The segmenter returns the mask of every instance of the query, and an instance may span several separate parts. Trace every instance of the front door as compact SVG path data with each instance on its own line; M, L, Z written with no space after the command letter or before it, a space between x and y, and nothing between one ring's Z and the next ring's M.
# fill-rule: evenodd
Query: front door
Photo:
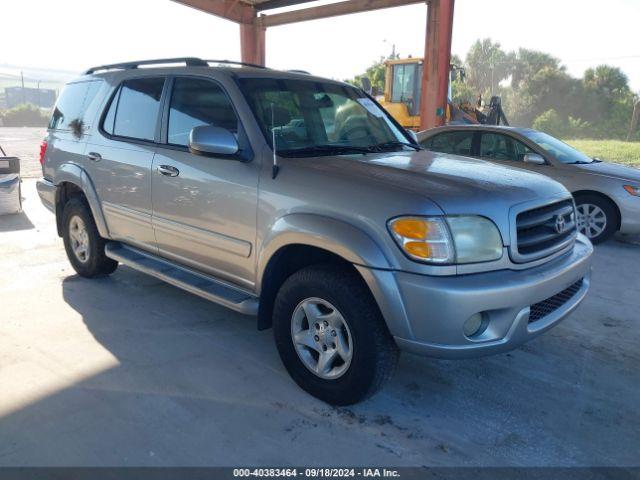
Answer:
M195 126L210 125L226 128L238 136L241 126L230 100L221 86L213 80L196 77L176 77L173 82L164 124L166 131L164 145L159 146L153 161L152 180L153 226L160 255L199 270L251 289L254 281L254 248L256 232L257 192L259 168L257 161L246 162L222 157L194 155L187 150L190 130Z
M483 159L531 171L542 174L549 174L551 166L532 163L524 162L525 155L530 154L539 154L518 140L508 135L494 132L483 132L479 144L479 149L478 156Z

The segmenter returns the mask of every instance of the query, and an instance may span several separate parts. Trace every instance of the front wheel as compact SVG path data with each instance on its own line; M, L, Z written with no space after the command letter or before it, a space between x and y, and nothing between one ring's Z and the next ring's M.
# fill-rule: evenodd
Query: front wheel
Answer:
M298 385L312 395L328 403L336 405L350 405L375 394L392 374L398 359L398 350L370 293L357 273L348 268L328 265L319 265L306 268L295 273L282 285L275 302L273 323L275 339L279 354L288 372Z
M575 198L577 217L577 226L578 230L590 239L592 243L597 244L603 242L612 236L616 232L619 220L616 209L612 202L606 199L596 195L580 195Z

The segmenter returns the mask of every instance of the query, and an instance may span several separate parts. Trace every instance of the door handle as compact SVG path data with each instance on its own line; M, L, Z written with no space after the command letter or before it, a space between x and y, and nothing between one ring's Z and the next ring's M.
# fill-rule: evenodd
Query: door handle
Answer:
M97 162L101 160L102 158L100 154L96 152L90 152L89 154L88 152L87 158L92 161Z
M163 175L171 177L175 177L179 175L179 170L176 168L172 166L166 165L159 165L157 168L158 172Z

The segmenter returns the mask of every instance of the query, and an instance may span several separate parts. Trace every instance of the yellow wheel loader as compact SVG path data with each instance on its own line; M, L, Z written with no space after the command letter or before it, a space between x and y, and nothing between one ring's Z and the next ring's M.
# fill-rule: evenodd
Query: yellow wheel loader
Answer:
M420 129L420 113L421 83L424 64L424 58L405 58L386 61L384 94L376 98L403 127L416 131ZM500 97L496 96L492 97L488 107L482 108L482 98L478 96L478 102L475 106L470 103L462 103L455 106L451 100L451 86L449 92L449 100L446 115L447 123L458 123L504 125L509 125L502 108ZM455 65L451 65L450 76L450 81L459 78L464 79L464 69Z

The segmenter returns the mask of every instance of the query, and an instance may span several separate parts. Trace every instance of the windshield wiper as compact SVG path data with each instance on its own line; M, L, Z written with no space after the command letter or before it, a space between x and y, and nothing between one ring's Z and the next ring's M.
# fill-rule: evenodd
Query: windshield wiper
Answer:
M409 147L417 151L422 150L422 147L408 142L396 141L390 141L382 143L369 147L373 151L382 151L388 148L399 147L404 146Z
M373 151L367 147L360 147L345 145L314 145L305 147L293 149L278 150L278 154L284 156L306 155L323 154L330 154L341 155L355 153L367 154Z

